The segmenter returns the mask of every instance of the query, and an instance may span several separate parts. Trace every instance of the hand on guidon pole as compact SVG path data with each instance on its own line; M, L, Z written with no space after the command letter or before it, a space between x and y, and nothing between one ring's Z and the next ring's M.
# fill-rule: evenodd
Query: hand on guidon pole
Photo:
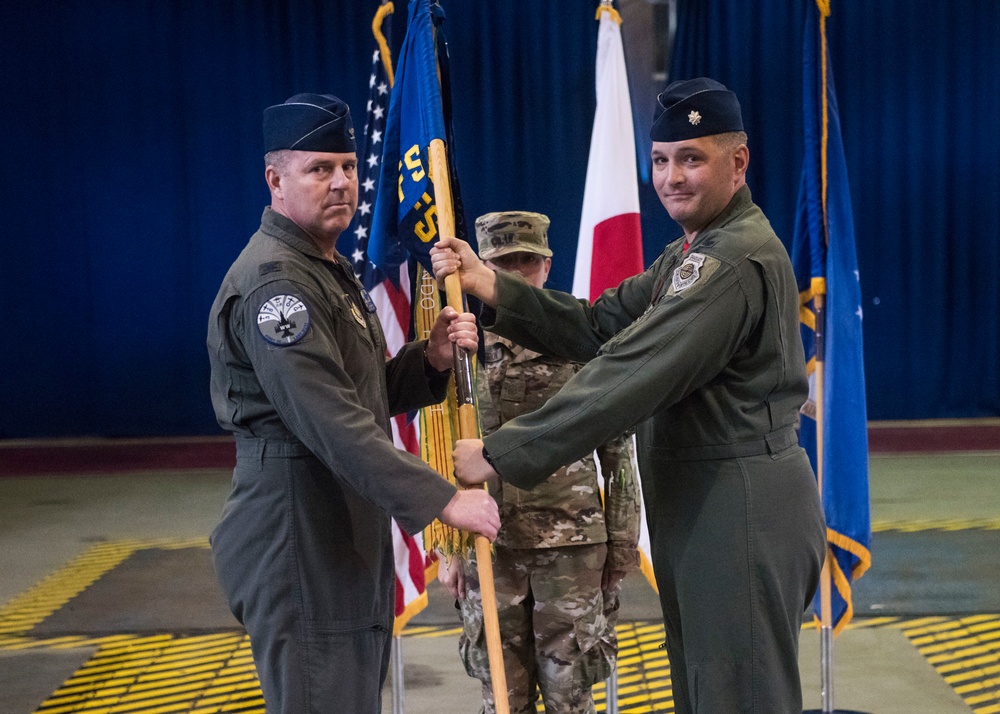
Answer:
M475 315L466 312L460 313L450 306L446 306L441 311L430 332L426 352L428 361L435 370L442 372L451 368L453 364L453 346L457 346L470 354L475 354L478 348L478 335Z
M442 285L447 275L458 274L462 292L473 295L491 307L496 307L496 279L494 271L485 265L476 254L469 243L455 238L442 238L429 250L435 277Z
M479 533L491 542L495 540L501 524L496 501L485 490L479 489L464 490L460 488L441 512L439 519L444 523L457 529Z

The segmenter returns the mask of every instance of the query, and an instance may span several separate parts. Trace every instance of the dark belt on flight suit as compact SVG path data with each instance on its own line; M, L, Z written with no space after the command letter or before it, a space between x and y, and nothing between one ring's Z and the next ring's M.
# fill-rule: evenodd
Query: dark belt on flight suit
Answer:
M314 455L304 444L296 440L290 440L236 436L235 440L236 444L237 458L252 459L260 462L265 458L282 458L306 456Z
M735 443L692 446L672 449L659 447L649 447L649 455L655 458L674 461L694 461L737 458L779 453L798 443L798 438L794 428L790 426L768 433L763 439Z

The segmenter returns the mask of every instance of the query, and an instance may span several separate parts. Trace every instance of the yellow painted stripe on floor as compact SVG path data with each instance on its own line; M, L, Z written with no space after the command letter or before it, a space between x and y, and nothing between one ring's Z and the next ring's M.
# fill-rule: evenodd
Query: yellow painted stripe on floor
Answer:
M194 547L208 547L207 539L201 538L182 540L125 540L95 545L0 608L0 635L24 635L109 571L121 563L139 549L152 548L163 548L172 549Z
M946 520L910 521L901 522L877 521L872 523L872 532L915 532L936 530L943 531L974 530L1000 530L1000 519L950 519Z
M185 540L123 541L96 545L0 609L0 650L97 648L87 662L36 711L42 714L168 714L173 711L194 714L265 714L246 634L238 631L185 636L166 634L144 636L123 634L100 637L70 636L37 639L27 636L31 629L112 568L140 549L208 547L204 539ZM879 618L855 619L848 628L884 627L900 630L955 691L979 714L1000 714L1000 615L988 614L965 617ZM674 708L669 659L662 645L665 638L662 625L655 622L626 623L617 628L620 646L618 688L620 713L660 712L670 714ZM919 531L923 530L1000 529L1000 520L958 520L915 523L877 523L873 530ZM404 637L442 637L459 635L461 628L416 627L404 630ZM606 710L606 692L603 682L594 688L599 711Z
M996 675L1000 674L1000 615L984 614L955 618L938 618L933 621L924 620L913 623L918 625L903 630L911 642L961 698L977 713L1000 712L1000 679Z

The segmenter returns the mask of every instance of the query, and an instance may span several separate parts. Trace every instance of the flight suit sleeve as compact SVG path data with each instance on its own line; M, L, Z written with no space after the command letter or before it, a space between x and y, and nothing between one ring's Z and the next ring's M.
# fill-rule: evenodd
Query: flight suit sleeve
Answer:
M607 561L611 570L629 571L638 569L640 564L638 550L640 523L640 497L633 459L632 435L623 435L604 444L596 450L605 485L604 507L608 549Z
M456 490L417 457L397 449L376 420L371 408L359 399L360 386L354 380L381 379L376 370L384 369L384 360L342 307L326 305L305 285L289 279L280 279L261 285L245 297L234 311L233 329L244 348L264 392L288 429L332 471L334 475L397 520L408 533L417 533L440 513ZM268 332L260 321L264 304L289 296L300 299L307 312L297 312L296 325L301 334L293 341L275 345L263 335ZM353 364L354 378L344 366L346 359L366 361L368 373Z
M422 340L405 344L393 358L386 361L386 377L390 415L397 415L442 402L447 392L451 371L437 372L426 363L424 355L428 340Z
M564 292L534 288L516 274L497 271L497 302L496 309L485 308L481 315L484 328L502 335L531 350L577 362L585 362L593 358L604 343L640 316L648 305L652 293L655 271L662 257L649 270L625 280L619 287L605 291L593 304Z
M628 327L621 330L601 348L599 353L539 410L510 421L484 440L498 473L516 486L529 489L561 465L577 460L598 445L630 430L659 410L671 406L720 373L749 334L762 312L763 277L747 260L736 266L720 264L713 257L698 281L676 294L667 294Z

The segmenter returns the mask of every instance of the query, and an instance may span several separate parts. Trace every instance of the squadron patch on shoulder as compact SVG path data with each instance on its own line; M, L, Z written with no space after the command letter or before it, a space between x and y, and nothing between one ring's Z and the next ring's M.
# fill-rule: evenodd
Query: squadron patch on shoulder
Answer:
M268 343L280 346L286 346L296 343L304 337L310 327L310 319L307 307L302 300L293 295L278 295L269 299L259 308L257 316L257 324L259 332Z
M679 267L674 271L672 279L672 285L674 293L679 293L693 285L698 281L701 269L706 259L705 255L697 253L692 253L687 255Z

